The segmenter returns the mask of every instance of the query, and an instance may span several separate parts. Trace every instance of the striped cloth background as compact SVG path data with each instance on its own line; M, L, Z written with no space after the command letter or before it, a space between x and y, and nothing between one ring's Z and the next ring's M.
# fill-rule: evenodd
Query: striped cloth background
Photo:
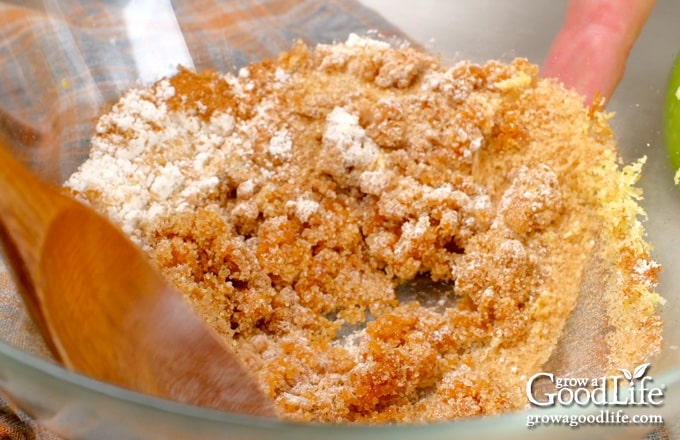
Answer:
M373 29L387 37L407 38L373 11L351 0L112 0L95 2L90 0L0 0L0 129L8 129L24 144L13 153L40 175L57 184L69 176L85 158L96 115L105 110L128 88L141 82L148 83L176 71L177 64L200 69L212 68L222 71L232 71L253 61L272 56L288 48L298 38L310 43L343 41L351 31L362 35ZM0 258L0 340L39 356L50 356L36 330L26 315L5 267ZM0 439L59 439L57 435L49 432L0 397ZM647 437L654 440L669 438L662 429Z

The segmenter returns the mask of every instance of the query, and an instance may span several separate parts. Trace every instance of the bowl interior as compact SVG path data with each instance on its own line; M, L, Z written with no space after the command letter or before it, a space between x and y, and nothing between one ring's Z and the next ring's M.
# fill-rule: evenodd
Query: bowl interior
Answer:
M188 435L205 438L235 437L268 438L275 432L279 437L308 438L449 438L453 435L466 435L478 438L517 438L536 437L583 438L585 430L527 430L525 413L483 419L425 426L356 428L333 426L305 426L245 418L189 407L132 393L68 372L40 358L40 348L30 354L12 347L18 340L13 340L0 344L0 386L11 399L48 426L61 433L84 438L178 438ZM642 156L648 156L640 184L646 197L642 203L649 217L645 223L654 258L664 266L658 289L667 301L662 311L666 327L663 353L651 361L655 380L668 386L663 413L670 417L680 411L679 389L680 385L680 261L673 256L680 243L680 201L663 145L662 112L667 76L678 49L680 4L673 0L660 0L631 55L625 77L608 107L617 114L612 123L624 162L629 163ZM249 62L248 56L216 40L208 51L197 53L187 49L200 34L190 35L178 26L172 9L166 3L129 15L126 37L138 42L131 58L120 61L116 34L97 35L97 27L83 18L79 32L94 34L102 46L89 49L101 51L101 56L91 56L88 74L66 70L73 76L60 77L56 71L60 62L74 62L83 47L58 29L51 29L66 39L57 43L61 51L43 67L59 80L56 91L26 91L24 110L34 110L33 123L45 115L35 109L35 103L44 102L42 94L65 103L54 110L60 115L51 121L63 129L58 140L78 154L61 156L58 168L45 166L56 158L45 145L56 140L48 135L36 140L32 157L37 172L56 182L70 174L84 157L83 133L91 132L93 118L137 78L148 82L173 71L177 63L231 70ZM450 63L467 58L481 63L489 59L509 60L517 55L541 64L563 17L567 1L540 2L533 0L500 1L496 0L422 0L417 7L405 0L360 0L362 4L374 9L396 27L385 25L386 32L399 30ZM129 69L123 76L130 80L108 83L96 75L113 60ZM328 42L352 31L362 32L361 25L351 21L336 23L323 37ZM640 439L640 431L626 427L590 431L591 436L629 435ZM290 31L290 38L275 43L285 49L295 37L314 34L302 25ZM87 103L74 116L65 111L75 101ZM90 81L96 89L70 87L78 81ZM24 93L27 84L18 78L16 94ZM12 113L20 119L32 124L26 113ZM63 14L58 8L47 6L48 14ZM69 94L76 89L85 96ZM10 39L9 31L0 38ZM9 54L15 60L21 56Z

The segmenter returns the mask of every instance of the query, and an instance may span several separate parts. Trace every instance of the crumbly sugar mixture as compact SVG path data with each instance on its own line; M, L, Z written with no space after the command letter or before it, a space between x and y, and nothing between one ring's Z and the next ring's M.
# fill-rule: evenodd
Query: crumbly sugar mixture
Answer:
M289 52L243 69L236 75L184 70L149 87L130 90L98 123L90 157L66 183L70 191L116 222L145 249L164 274L184 292L199 314L235 348L286 420L326 422L424 422L500 413L526 407L525 380L541 369L555 347L596 251L612 270L613 286L602 293L612 333L608 337L608 368L632 368L660 347L662 323L655 312L660 299L654 291L659 266L651 260L639 221L638 192L634 187L640 164L620 169L606 113L582 105L581 97L537 75L537 67L522 59L479 65L464 61L447 68L436 58L412 48L352 35L345 43L310 47L298 42ZM401 286L427 286L411 297L398 296Z

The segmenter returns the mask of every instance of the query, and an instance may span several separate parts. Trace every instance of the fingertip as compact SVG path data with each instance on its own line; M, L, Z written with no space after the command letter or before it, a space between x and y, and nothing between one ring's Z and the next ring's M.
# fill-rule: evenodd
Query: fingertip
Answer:
M591 104L596 97L600 96L607 100L611 97L623 76L628 55L630 50L653 6L655 0L570 0L564 25L552 44L542 71L543 76L555 78L583 95L587 104Z
M563 83L566 87L574 90L584 96L584 102L588 105L592 104L594 99L598 96L608 101L622 77L625 66L627 51L616 50L612 45L611 36L596 26L591 26L587 29L579 29L577 33L567 29L560 34L551 48L541 73L545 77L555 78Z

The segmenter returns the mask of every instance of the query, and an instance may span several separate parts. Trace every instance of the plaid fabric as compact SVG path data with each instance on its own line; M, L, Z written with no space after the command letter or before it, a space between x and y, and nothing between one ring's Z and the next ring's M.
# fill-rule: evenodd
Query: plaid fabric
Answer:
M62 437L50 432L43 427L33 421L21 411L14 408L0 398L0 439L24 440L58 440Z

